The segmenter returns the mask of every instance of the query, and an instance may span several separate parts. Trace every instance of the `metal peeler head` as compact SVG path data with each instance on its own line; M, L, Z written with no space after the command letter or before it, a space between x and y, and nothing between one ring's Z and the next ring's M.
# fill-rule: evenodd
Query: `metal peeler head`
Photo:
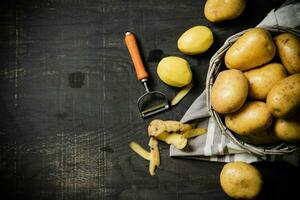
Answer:
M152 92L147 92L140 97L137 102L140 114L142 118L146 118L158 113L165 111L171 108L168 100L164 94L158 91L150 91Z

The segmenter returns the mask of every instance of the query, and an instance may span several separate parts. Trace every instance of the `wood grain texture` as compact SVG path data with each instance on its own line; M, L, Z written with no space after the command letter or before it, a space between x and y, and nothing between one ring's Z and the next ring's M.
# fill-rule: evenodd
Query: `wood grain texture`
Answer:
M0 80L0 188L1 194L9 199L53 200L116 199L144 200L167 199L228 199L219 186L219 173L224 164L169 158L167 145L160 144L162 165L157 171L157 176L151 178L148 172L148 163L133 153L127 146L132 139L147 147L146 125L151 119L143 120L139 117L136 102L137 98L145 91L136 79L133 67L123 40L125 30L131 30L137 34L144 60L150 60L145 63L150 76L150 88L162 91L171 99L177 90L164 85L156 76L156 66L160 56L177 55L185 58L190 62L194 76L195 86L190 93L177 107L156 117L179 120L190 105L203 90L209 59L225 40L229 36L246 28L253 27L277 4L270 0L266 1L253 0L249 2L245 13L238 19L215 25L208 22L203 15L204 1L194 0L185 1L177 0L149 0L145 1L133 0L54 0L10 1L1 1L0 38L1 51ZM299 181L299 169L285 164L267 164L261 163L257 165L262 171L266 180L264 199L298 194L296 186L287 183ZM178 51L176 45L177 39L183 31L196 24L207 25L213 29L215 40L213 47L206 53L200 56L185 56ZM150 58L153 52L160 52L158 58Z

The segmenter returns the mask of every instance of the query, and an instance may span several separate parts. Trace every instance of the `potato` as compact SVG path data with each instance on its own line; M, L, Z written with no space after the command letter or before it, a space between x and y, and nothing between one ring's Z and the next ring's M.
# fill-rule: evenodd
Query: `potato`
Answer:
M226 66L230 69L238 69L244 71L264 64L269 62L274 56L276 52L276 49L271 36L269 32L261 28L253 28L248 31L241 36L228 50L225 55L225 62Z
M259 133L256 133L248 135L241 136L241 139L246 142L251 144L258 145L265 145L263 146L270 145L279 144L281 141L276 135L273 131L273 130L271 127Z
M247 78L249 82L249 95L252 99L259 100L265 100L268 93L275 84L281 80L285 78L286 78L287 74L282 64L278 63L270 63L258 68L252 69L245 72L244 73Z
M257 197L260 193L262 189L263 185L263 179L261 173L253 166L247 163L243 162L233 162L225 164L220 174L220 183L223 190L227 195L234 199L253 199Z
M192 71L191 71L189 63L184 59L179 57L173 56L170 56L163 58L159 63L157 67L157 73L160 79L165 83L171 86L178 87L182 87L188 85L192 80Z
M293 143L299 143L300 141L300 116L298 113L298 116L294 116L287 119L277 119L275 123L274 129L275 133L279 139L280 138L283 141Z
M246 4L246 0L207 0L207 1L204 8L204 14L207 19L211 22L219 22L227 20L233 19L241 15L245 8Z
M183 53L189 55L193 55L202 53L208 50L209 48L212 44L214 40L212 31L207 27L205 26L194 26L183 33L178 40L177 45L178 45L178 49Z
M274 40L275 44L277 48L277 52L282 62L289 74L291 74L300 73L300 41L298 37L290 33L284 33L275 37Z
M238 70L232 69L234 70L225 70L219 73L212 88L211 93L211 103L214 110L219 113L231 113L236 111L241 108L245 101L247 97L248 93L248 82L246 78L242 72Z
M267 96L266 102L273 115L274 116L278 118L284 118L290 116L298 110L300 106L300 73L297 74L291 75L277 83L270 91Z
M268 128L272 123L272 116L267 106L264 102L258 101L254 101L252 102L246 102L242 108L236 112L235 113L227 114L225 116L225 123L227 127L228 128L236 133L240 135L244 135L257 134L262 132Z

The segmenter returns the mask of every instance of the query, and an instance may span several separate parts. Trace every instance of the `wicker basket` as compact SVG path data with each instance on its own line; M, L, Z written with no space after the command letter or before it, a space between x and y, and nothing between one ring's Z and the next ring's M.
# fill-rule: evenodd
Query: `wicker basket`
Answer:
M241 139L238 135L230 131L224 124L222 120L222 116L215 111L213 109L211 105L211 89L217 75L220 71L222 66L224 66L223 61L225 54L228 49L239 37L250 29L243 31L238 33L230 37L226 40L224 44L213 56L210 61L207 76L206 82L207 96L207 101L208 111L215 121L221 130L222 134L223 134L236 144L249 152L259 156L276 155L281 155L292 152L299 148L299 146L283 143L278 145L270 146L257 146L247 143ZM283 27L262 27L269 31L272 35L276 35L285 32L289 32L294 34L300 37L300 32L294 29Z

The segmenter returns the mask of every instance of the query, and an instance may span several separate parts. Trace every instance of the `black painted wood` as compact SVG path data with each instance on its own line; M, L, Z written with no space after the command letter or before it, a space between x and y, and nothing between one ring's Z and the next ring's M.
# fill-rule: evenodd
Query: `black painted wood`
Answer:
M224 164L169 158L167 145L160 144L162 164L154 178L149 176L147 162L136 155L128 148L128 143L133 140L147 147L146 125L152 118L144 121L139 117L136 102L137 98L144 92L142 85L136 80L131 61L123 41L124 32L128 30L134 31L137 35L150 76L150 88L162 91L171 99L178 90L165 85L158 79L155 71L157 63L162 56L173 55L184 57L190 62L194 75L195 86L190 93L177 107L156 117L167 119L179 120L190 105L203 90L209 59L222 44L227 37L246 28L253 27L273 8L278 6L280 2L253 0L249 1L245 13L238 19L218 24L211 24L203 16L204 1L198 0L183 1L179 0L150 1L128 0L53 0L10 1L1 1L0 36L1 51L0 80L0 183L1 199L56 199L60 200L67 199L153 199L228 199L221 189L219 183L219 174ZM288 195L298 195L297 186L299 175L299 169L283 163L259 163L255 165L262 171L266 182L262 199L282 199ZM176 43L180 34L190 27L199 24L205 25L212 28L215 38L213 46L207 53L197 56L185 56L177 50Z

